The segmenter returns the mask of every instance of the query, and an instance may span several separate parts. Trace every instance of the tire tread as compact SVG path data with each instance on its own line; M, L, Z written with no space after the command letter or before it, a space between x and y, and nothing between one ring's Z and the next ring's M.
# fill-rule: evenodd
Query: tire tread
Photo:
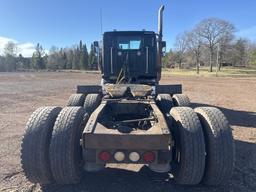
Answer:
M191 108L187 107L175 107L171 109L170 114L174 120L173 121L177 123L178 127L180 143L181 153L181 158L179 166L178 164L178 168L174 173L174 178L178 184L183 184L192 185L200 183L204 173L205 161L205 146L202 128L199 120L195 112Z
M26 125L26 130L22 140L21 147L21 164L25 174L28 180L34 183L48 184L53 182L53 179L50 167L49 156L49 147L54 123L61 109L60 107L41 107L36 110L31 116Z
M53 129L52 140L50 147L50 162L53 175L54 178L58 184L71 184L79 182L81 177L82 172L82 168L80 166L81 160L82 162L82 157L80 153L80 140L84 126L84 109L81 107L65 107L58 116Z
M199 107L194 110L198 115L202 125L205 137L206 145L206 153L207 151L206 160L206 167L204 176L203 183L207 185L220 185L225 183L229 180L232 175L234 163L234 143L231 129L227 120L224 115L219 109L212 107Z
M69 98L67 105L68 106L83 106L85 101L85 95L83 94L72 94Z

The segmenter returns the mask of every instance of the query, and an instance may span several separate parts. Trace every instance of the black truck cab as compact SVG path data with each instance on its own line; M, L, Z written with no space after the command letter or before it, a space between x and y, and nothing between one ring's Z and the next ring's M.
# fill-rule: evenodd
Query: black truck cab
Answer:
M152 83L156 81L157 77L157 40L155 32L149 31L114 31L112 32L105 32L103 36L103 48L102 69L103 79L107 82L111 83L115 83L119 81L123 83Z

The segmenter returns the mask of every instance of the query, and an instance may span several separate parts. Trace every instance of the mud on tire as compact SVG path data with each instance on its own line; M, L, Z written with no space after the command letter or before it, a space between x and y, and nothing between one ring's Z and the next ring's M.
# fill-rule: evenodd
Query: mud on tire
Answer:
M172 98L173 100L174 106L189 107L190 105L190 101L187 95L183 94L174 94Z
M203 183L207 185L220 185L225 183L229 180L232 175L233 168L234 164L234 145L232 133L231 129L227 120L223 114L219 109L212 107L200 107L195 109L195 111L198 115L202 125L204 133L206 146L206 167L203 180Z
M49 152L49 148L51 137L52 132L55 121L61 109L60 107L41 107L36 110L31 116L28 122L27 122L25 134L22 140L21 149L21 164L26 176L28 180L34 183L48 184L53 182L52 174L50 169Z
M205 146L203 132L201 125L196 113L191 108L187 107L175 107L171 109L170 114L172 118L172 125L171 130L174 135L175 145L175 153L173 154L174 158L171 164L172 170L171 172L174 176L174 180L179 184L183 184L192 185L200 183L204 173L205 161Z
M72 94L69 98L67 105L68 106L83 106L85 101L85 95L83 94Z

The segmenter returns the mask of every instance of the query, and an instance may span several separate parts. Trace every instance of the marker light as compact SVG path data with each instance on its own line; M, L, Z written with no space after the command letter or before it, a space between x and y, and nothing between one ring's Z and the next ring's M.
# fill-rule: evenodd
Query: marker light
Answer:
M155 154L153 152L147 151L149 152L145 152L143 155L143 160L148 163L152 163L155 159Z
M125 158L125 154L122 152L119 151L115 153L114 156L115 160L120 162L124 160Z
M109 152L105 151L101 151L103 152L100 152L99 157L99 159L103 161L107 161L110 160L111 156Z
M131 152L129 155L129 159L133 162L135 162L139 161L140 157L139 153L135 152Z

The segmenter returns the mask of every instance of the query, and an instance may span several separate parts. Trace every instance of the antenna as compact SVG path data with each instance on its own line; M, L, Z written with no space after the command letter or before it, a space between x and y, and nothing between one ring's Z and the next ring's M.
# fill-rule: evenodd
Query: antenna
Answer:
M101 34L102 36L102 30L103 32L102 25L102 8L100 8L100 22Z

